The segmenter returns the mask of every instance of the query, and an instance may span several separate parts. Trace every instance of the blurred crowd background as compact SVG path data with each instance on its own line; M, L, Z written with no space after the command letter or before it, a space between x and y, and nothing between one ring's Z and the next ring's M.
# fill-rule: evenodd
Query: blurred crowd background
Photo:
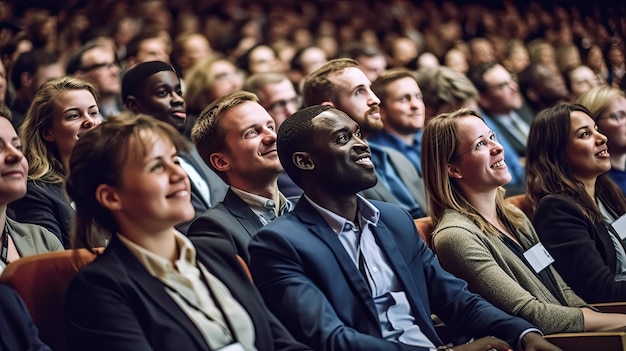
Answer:
M622 61L611 75L610 48L616 48L624 54L622 38L626 32L625 1L613 1L609 3L593 1L568 5L566 1L498 2L409 1L405 0L373 1L276 0L254 1L232 0L225 1L159 0L136 1L124 0L76 1L21 0L17 1L0 1L0 54L6 70L5 76L10 74L12 64L20 53L34 49L43 49L59 56L62 63L67 61L69 56L84 44L95 38L106 38L114 45L123 73L128 44L140 33L148 28L160 31L171 63L180 70L182 49L180 44L189 33L200 33L208 40L209 48L195 55L208 56L212 53L220 53L231 59L244 71L250 70L241 59L249 48L259 43L269 44L276 51L279 61L273 69L288 71L295 68L293 59L298 50L312 45L320 47L329 59L336 57L351 43L360 42L379 47L388 55L389 67L419 68L419 57L426 52L422 65L435 58L441 64L453 66L453 58L446 58L450 50L464 53L464 65L487 59L479 55L490 55L504 63L511 56L523 67L530 61L543 59L538 41L552 45L552 58L563 73L577 60L591 67L600 77L618 85L624 70ZM476 38L487 39L493 45L485 54L469 45ZM527 54L515 50L515 43L525 44ZM11 105L11 88L9 83L6 104ZM506 67L514 73L523 68Z

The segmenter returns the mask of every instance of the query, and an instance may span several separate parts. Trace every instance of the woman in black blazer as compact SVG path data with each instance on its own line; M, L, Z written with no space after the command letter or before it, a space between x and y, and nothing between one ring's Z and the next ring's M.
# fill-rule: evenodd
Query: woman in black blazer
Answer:
M27 192L25 196L9 205L10 212L18 222L41 225L57 236L66 249L70 246L69 232L74 215L74 211L64 192L64 179L66 175L71 151L77 140L86 132L100 123L97 94L96 90L90 83L76 78L64 77L44 83L33 99L19 130L20 139L23 143L24 155L29 164L28 175Z
M626 200L620 189L605 174L611 167L606 137L599 132L590 112L582 105L566 104L540 111L533 123L529 134L526 167L528 196L534 211L533 223L541 241L553 257L556 269L576 293L588 302L626 301L626 246L621 239L626 235L626 230L619 228L615 222L626 213Z
M185 148L185 138L172 127L149 116L128 114L109 118L101 125L83 136L73 150L70 162L71 173L66 182L67 191L76 204L76 219L72 246L92 249L107 239L108 245L103 254L78 272L68 288L65 305L69 350L235 350L301 350L309 348L296 342L266 308L226 240L223 245L194 244L173 227L177 224L191 219L195 213L190 201L190 183L179 163L177 153Z

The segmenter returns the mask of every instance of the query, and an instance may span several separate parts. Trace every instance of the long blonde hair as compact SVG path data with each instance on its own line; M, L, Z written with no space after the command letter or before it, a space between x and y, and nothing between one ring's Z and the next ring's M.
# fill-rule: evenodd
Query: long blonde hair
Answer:
M55 143L46 141L43 137L43 133L51 127L54 116L55 103L59 95L69 90L88 90L93 96L97 105L98 101L98 95L94 87L89 83L78 78L64 77L45 83L36 94L25 116L23 123L19 129L19 135L23 145L24 155L29 163L28 176L29 180L38 180L51 183L63 183L66 172L62 163Z
M485 233L497 236L501 235L498 230L486 221L464 195L457 183L448 176L448 165L453 160L458 144L459 138L458 119L467 116L474 116L483 120L479 113L466 108L463 108L453 112L439 115L428 121L423 131L421 159L425 185L428 196L428 205L429 215L432 219L435 226L439 223L446 209L453 209L467 216ZM525 219L524 215L511 209L504 200L505 189L501 187L497 190L496 203L496 208L499 216L509 227L518 228L522 225Z

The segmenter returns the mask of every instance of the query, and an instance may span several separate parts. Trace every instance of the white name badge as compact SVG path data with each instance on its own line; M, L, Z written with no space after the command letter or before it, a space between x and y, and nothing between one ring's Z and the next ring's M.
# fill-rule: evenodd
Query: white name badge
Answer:
M537 274L545 268L555 261L541 243L538 243L524 253L524 256L530 264Z
M625 214L611 224L616 233L618 234L621 240L625 240L626 238L626 214Z
M238 342L235 343L231 344L230 344L222 348L218 349L218 351L245 351L245 350L242 345Z

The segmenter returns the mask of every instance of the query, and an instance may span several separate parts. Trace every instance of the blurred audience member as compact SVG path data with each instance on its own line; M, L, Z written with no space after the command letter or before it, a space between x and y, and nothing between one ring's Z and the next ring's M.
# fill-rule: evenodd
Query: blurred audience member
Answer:
M98 92L99 96L99 109L102 117L119 114L122 109L120 67L113 47L95 42L91 42L84 45L72 54L67 64L66 70L67 74L84 80L92 84Z
M355 42L348 45L340 52L340 57L350 58L355 60L359 63L359 67L372 83L375 80L379 73L385 70L388 65L388 59L384 51L375 46L369 45L359 42Z
M537 63L532 63L518 75L519 89L523 95L526 102L535 115L542 110L568 101L570 94L562 74L557 71L555 67Z
M574 101L582 94L592 89L601 85L596 74L586 65L580 65L563 72L563 77L570 94L569 101Z
M15 98L11 107L13 118L12 122L16 129L20 127L35 95L42 85L46 82L53 79L60 78L65 74L64 70L59 60L58 56L39 49L21 53L13 64L10 73L11 82L15 91Z

